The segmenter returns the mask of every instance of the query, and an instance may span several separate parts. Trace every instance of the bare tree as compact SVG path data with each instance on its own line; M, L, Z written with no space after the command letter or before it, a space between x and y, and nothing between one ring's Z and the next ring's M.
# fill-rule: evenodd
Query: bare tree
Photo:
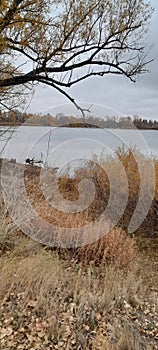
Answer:
M136 76L146 71L147 58L146 51L145 34L152 11L150 4L142 0L39 0L0 0L0 65L0 93L2 105L7 105L8 95L17 94L20 86L26 87L32 89L36 83L40 83L48 85L63 94L80 109L76 102L67 91L70 87L79 82L92 76L103 76L107 74L123 75L135 82Z

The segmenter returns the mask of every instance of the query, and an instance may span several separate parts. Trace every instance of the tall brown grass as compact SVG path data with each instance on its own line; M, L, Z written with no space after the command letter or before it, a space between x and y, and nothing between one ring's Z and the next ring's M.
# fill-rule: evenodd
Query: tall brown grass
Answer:
M126 179L122 175L122 171L120 165L120 161L126 173L128 184L128 200L123 214L117 224L117 229L111 232L95 243L86 246L82 248L69 251L60 250L62 253L76 257L77 260L98 263L104 263L108 260L115 261L120 265L127 265L133 258L135 253L134 242L126 233L129 224L137 204L140 193L140 176L138 166L134 157L132 148L125 152L124 148L120 148L116 151L117 157L98 160L89 161L84 168L76 169L73 176L64 175L58 178L58 184L61 194L64 198L73 202L79 198L78 185L82 179L89 179L94 183L95 189L95 198L89 207L81 212L77 213L65 213L52 207L50 203L46 201L41 189L39 180L40 170L33 167L27 168L27 178L25 182L28 196L38 214L45 220L57 227L66 227L70 228L79 227L92 223L99 218L106 208L110 194L110 185L107 173L104 169L108 168L113 180L117 185L113 194L113 208L117 207L118 201L123 200L126 189L125 184ZM158 222L157 218L158 206L158 161L154 160L156 178L155 183L155 191L150 210L139 228L135 231L135 235L143 235L152 239L153 236L156 237L158 232ZM151 165L149 159L140 154L140 159L144 167L148 168ZM45 170L45 177L48 181L51 190L51 170ZM145 187L150 189L150 178L146 177ZM143 205L139 214L142 218L144 214ZM147 191L145 201L149 200ZM112 215L115 217L115 210L114 210ZM117 197L122 195L122 199Z
M138 165L134 157L132 149L126 151L121 148L116 151L117 157L91 161L89 161L85 167L77 169L76 170L73 176L64 175L58 178L58 184L62 197L73 202L79 198L78 185L81 180L86 178L92 181L95 187L95 197L90 206L81 212L72 214L59 211L54 208L46 201L41 189L39 180L40 174L40 170L33 167L27 168L26 191L36 209L43 218L56 225L62 227L75 227L86 224L98 219L107 206L110 194L110 185L107 173L104 169L105 165L111 175L113 183L116 183L116 187L113 194L113 203L114 207L117 207L118 201L121 202L121 197L123 201L126 189L125 184L126 179L122 176L121 163L126 175L128 183L128 201L124 213L118 223L118 226L123 229L127 230L131 218L133 214L140 195L140 182L141 182ZM158 162L155 158L153 162L155 167L155 190L150 210L149 211L141 225L135 233L147 235L158 233L158 222L157 218L158 206ZM144 156L140 154L142 166L147 169L150 167L150 160ZM151 180L147 175L143 186L148 189L151 187ZM50 170L45 170L45 178L50 177ZM149 190L147 191L143 201L148 201ZM144 206L138 214L143 217L144 213ZM50 181L50 192L51 190L51 179Z
M126 153L119 149L118 154L127 173L129 188L129 198L124 214L116 227L97 241L82 247L66 249L60 247L56 249L41 245L26 236L16 228L2 202L0 221L0 242L1 246L0 257L0 299L2 307L8 317L13 316L16 321L17 331L31 319L46 323L44 331L54 349L61 345L63 349L122 350L150 350L150 345L141 336L136 326L123 320L121 312L116 320L118 310L122 310L125 304L134 309L140 308L146 297L149 286L143 283L143 259L138 258L135 238L130 236L125 232L139 196L140 179L137 165L130 151ZM78 184L85 176L95 182L96 196L90 207L83 212L69 215L59 212L50 206L44 197L40 187L40 169L31 166L25 168L25 182L27 194L32 204L41 217L47 221L61 227L78 227L97 219L106 207L110 192L109 182L107 175L99 163L94 161L89 163L85 169L77 169L73 177L63 176L58 179L60 191L66 199L75 200L79 197ZM155 160L156 178L155 195L148 215L137 232L140 236L144 234L150 238L151 230L157 233L158 175L158 162ZM108 159L108 167L112 169L114 178L120 176L117 159ZM120 189L124 190L124 179L120 179ZM43 349L42 339L38 349ZM106 332L109 325L110 333ZM151 179L146 179L147 184ZM4 350L8 346L4 344ZM117 192L115 198L117 202Z
M138 166L134 157L132 148L125 152L124 148L120 148L116 151L117 157L113 158L101 159L99 162L96 158L92 161L88 161L87 166L75 170L73 176L64 175L58 178L58 183L59 189L63 198L70 200L70 203L79 198L78 185L81 180L86 178L93 181L95 188L95 198L88 208L78 213L65 213L54 208L45 198L41 188L40 177L40 168L33 166L26 166L25 171L25 183L27 195L32 205L41 218L57 227L65 227L70 228L81 227L97 220L104 211L108 203L110 192L110 183L106 172L103 168L108 168L113 179L113 183L118 183L114 192L113 207L117 206L118 199L118 186L119 188L119 196L123 197L126 190L125 185L125 178L121 176L122 174L120 166L120 161L124 169L127 177L129 194L127 204L124 212L117 224L117 227L97 241L81 248L64 250L62 247L58 249L65 258L69 257L85 263L91 262L96 264L110 262L114 262L120 266L128 266L135 256L135 247L134 240L126 233L131 218L139 198L140 182L141 181ZM135 235L144 235L152 239L152 236L156 237L158 232L158 222L157 218L158 208L158 161L154 160L156 178L155 183L155 191L150 210L142 223L135 233ZM50 189L51 194L51 185L52 173L51 169L42 170ZM6 230L13 230L10 224L5 227L5 231L2 227L3 235L3 246L9 235ZM148 167L149 160L145 156L140 155L143 166ZM150 178L146 177L146 187L150 187ZM1 214L3 224L8 218L8 214L4 219ZM99 235L99 225L95 236ZM139 214L143 215L144 207ZM146 196L145 200L149 200Z

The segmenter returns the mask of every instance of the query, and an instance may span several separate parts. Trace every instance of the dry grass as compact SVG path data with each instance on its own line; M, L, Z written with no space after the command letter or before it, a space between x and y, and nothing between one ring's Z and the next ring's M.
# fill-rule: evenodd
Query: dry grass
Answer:
M142 277L143 267L139 264L137 258L126 270L118 268L114 263L104 266L85 266L72 260L62 261L58 253L43 248L38 243L34 243L28 238L21 235L15 246L10 250L5 251L0 259L0 294L2 310L2 320L4 312L4 321L11 318L11 327L16 330L10 339L16 344L15 348L17 348L22 329L26 329L29 339L32 339L32 343L24 343L23 349L36 349L35 344L35 339L38 345L37 349L51 349L51 343L54 349L60 348L67 349L93 349L134 350L149 349L136 326L128 318L124 319L126 305L131 310L141 310L141 306L146 295L146 287L143 283ZM41 334L38 327L41 327L45 335L45 343L37 334ZM9 349L4 341L3 349ZM7 326L3 322L3 329Z
M112 183L115 184L113 194L113 200L114 206L110 210L110 217L113 222L121 207L127 192L126 185L126 180L128 183L128 200L123 214L119 220L117 225L126 231L137 204L140 194L140 176L138 166L131 150L126 152L122 149L117 149L117 159L98 160L90 161L87 165L87 167L76 170L74 177L63 176L58 179L59 190L64 198L73 202L79 198L78 185L81 180L86 178L93 182L95 189L95 197L91 204L86 209L81 212L72 214L65 213L52 207L51 203L46 201L40 186L40 170L33 167L29 169L27 166L26 186L26 190L32 204L39 215L45 220L59 227L77 227L81 225L85 225L90 222L97 220L107 207L110 194L110 186L107 174L104 168L108 169ZM157 235L158 231L158 222L157 218L158 204L158 161L154 160L156 180L155 178L155 191L150 210L141 225L135 233L146 235L146 236ZM143 186L147 190L144 198L144 202L148 202L150 194L151 180L149 176L145 177ZM141 166L146 169L146 175L150 167L150 160L139 154ZM45 177L51 194L52 179L50 170L45 170ZM144 205L139 210L139 216L144 218ZM123 174L123 168L126 173ZM117 210L114 209L118 206Z
M100 306L102 309L102 303L113 306L113 300L118 301L121 297L120 293L124 293L124 297L128 298L131 290L133 294L137 294L132 273L132 269L135 275L134 265L128 265L128 272L124 279L124 270L118 269L117 259L111 262L111 264L94 268L92 264L84 265L81 259L79 262L73 259L61 260L59 254L52 251L47 248L45 249L39 244L34 242L30 239L21 235L15 235L16 243L11 249L5 251L0 258L0 293L1 297L5 297L6 289L10 294L10 290L20 294L20 291L25 290L25 302L28 298L39 299L40 303L46 306L46 301L53 297L57 291L63 289L62 284L65 283L66 291L64 291L65 295L73 295L76 304L81 300L84 294L83 300L85 297L86 293L89 300L90 297L94 298L101 293L103 298ZM92 294L91 283L94 287L94 290ZM100 272L103 275L100 282ZM95 273L95 271L99 272L98 277ZM65 268L68 268L67 272L65 274ZM120 254L119 259L122 258ZM107 290L104 288L108 286ZM71 275L71 281L69 278Z
M81 344L81 348L85 349L91 342L89 338L90 334L97 328L97 314L102 315L104 310L109 313L113 308L120 306L124 301L131 302L132 299L139 300L137 294L141 294L141 279L135 280L135 272L130 271L126 274L112 265L101 270L97 268L82 268L81 265L66 264L60 260L58 255L53 252L48 252L38 246L35 251L30 251L28 247L30 243L27 238L18 243L16 247L8 254L1 257L0 262L0 292L2 307L8 300L12 300L12 314L18 319L18 312L23 315L25 310L31 310L36 316L48 319L48 330L52 335L56 334L54 342L57 343L64 337L64 327L69 325L73 338L77 344ZM15 300L19 300L18 308L13 307ZM21 315L21 322L25 321ZM88 329L88 339L86 329Z
M140 176L138 167L133 155L132 149L126 152L122 149L117 149L117 159L113 159L101 160L100 163L96 160L88 163L86 168L77 169L73 178L63 176L57 180L61 194L64 198L73 202L79 198L78 185L81 180L85 178L92 180L95 186L95 198L89 207L81 212L77 213L65 213L54 208L45 198L40 187L39 179L40 173L40 169L28 168L25 181L27 193L30 201L41 218L57 227L64 227L69 228L82 227L87 224L95 222L105 210L109 199L110 191L109 180L104 168L107 168L112 180L116 184L113 196L113 204L110 214L112 220L117 214L115 208L118 204L122 205L126 191L125 181L128 180L128 188L129 192L128 201L123 214L117 224L120 229L114 230L95 243L78 249L68 250L60 249L61 254L67 258L71 257L77 260L86 263L103 264L109 261L114 262L120 266L125 266L131 263L135 255L135 249L134 240L125 233L127 229L139 197L140 185ZM158 228L157 212L158 208L158 163L155 159L156 182L155 187L155 194L148 214L139 228L134 234L144 236L145 235L152 241L152 235L157 236ZM49 188L48 193L51 193L52 179L51 170L46 170L44 175ZM140 161L144 167L148 168L150 165L150 161L140 154ZM146 177L144 186L150 189L150 178ZM119 162L123 165L127 178L122 175L122 167ZM144 207L140 208L139 216L144 215ZM144 200L148 202L148 191ZM97 233L99 236L99 224Z
M76 250L75 255L79 260L85 263L90 263L96 265L104 265L109 262L114 264L119 267L129 267L133 261L136 253L135 248L135 242L133 238L128 237L126 233L121 229L115 228L102 238L98 241L92 244L83 247Z
M153 287L152 283L156 280L156 260L144 258L145 247L140 243L145 241L139 234L139 247L141 247L141 254L137 248L137 241L125 233L132 211L138 198L140 181L137 167L131 153L126 154L119 152L119 156L123 163L128 176L129 190L129 197L126 209L117 227L96 242L85 246L73 249L52 249L35 242L16 229L2 204L0 220L0 298L2 309L0 325L3 332L8 331L7 325L9 324L12 331L10 338L2 337L2 349L29 349L43 350L47 349L84 350L147 350L156 349L156 343L151 341L151 335L142 336L143 326L141 319L143 312L143 306L146 302L147 294ZM25 181L27 193L33 205L39 214L45 220L58 226L77 227L96 220L105 208L108 201L110 191L107 175L99 165L92 161L86 169L79 169L73 178L63 177L59 179L60 191L66 199L74 200L78 199L78 183L85 176L93 180L96 190L96 196L91 206L82 213L66 215L53 209L45 200L39 185L39 169L28 167ZM156 181L155 195L150 212L141 227L139 233L144 232L148 238L148 246L152 239L150 235L151 229L156 232L157 224L158 183ZM124 179L120 177L121 173L117 161L110 159L108 165L115 179L119 180L120 193L124 194ZM156 174L158 174L158 162L155 162ZM158 243L155 236L154 247ZM117 191L114 196L117 202ZM134 317L140 321L136 323ZM152 276L149 282L148 275ZM155 306L157 301L152 300ZM156 281L154 287L156 291ZM99 234L99 225L97 235Z
M126 321L122 326L116 319L113 326L112 327L110 339L108 338L110 337L103 336L98 333L95 340L93 344L92 350L143 350L141 349L149 350L153 350L152 345L148 344L145 345L142 341L142 340L139 334L132 325L126 324Z

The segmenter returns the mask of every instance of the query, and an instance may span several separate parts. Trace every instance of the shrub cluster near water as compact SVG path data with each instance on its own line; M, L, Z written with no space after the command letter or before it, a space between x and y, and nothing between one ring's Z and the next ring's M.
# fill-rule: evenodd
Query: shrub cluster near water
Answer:
M109 170L111 167L113 176L119 183L119 193L124 193L124 179L121 175L118 159L122 162L128 178L129 193L128 200L124 213L116 227L97 241L82 247L65 249L59 247L55 249L35 242L16 227L4 206L2 194L1 195L0 224L0 285L1 319L0 323L1 331L0 337L2 350L11 349L62 349L73 350L77 349L108 350L157 350L157 324L158 320L157 303L158 298L157 249L157 240L158 168L158 162L154 160L156 177L155 191L151 207L147 216L135 234L130 236L127 232L128 225L139 196L140 180L138 167L131 151L117 150L117 158L106 160ZM110 184L103 165L94 159L83 168L77 169L72 176L64 175L58 178L59 189L63 197L72 201L79 197L78 184L85 177L91 179L95 185L96 194L94 200L88 208L80 213L66 215L53 208L46 200L42 192L40 184L40 173L41 169L32 165L27 166L16 164L20 167L25 167L25 181L26 193L36 212L48 222L60 227L78 227L97 220L104 211L107 205L110 193ZM49 184L50 169L43 169ZM142 155L142 162L148 166L148 160ZM150 186L150 179L146 178L146 186ZM117 203L117 190L114 196Z

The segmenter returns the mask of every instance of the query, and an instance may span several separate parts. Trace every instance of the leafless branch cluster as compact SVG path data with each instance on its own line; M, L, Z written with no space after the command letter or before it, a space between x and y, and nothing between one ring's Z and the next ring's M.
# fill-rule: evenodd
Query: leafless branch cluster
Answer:
M13 91L10 87L23 86L31 87L36 83L42 83L52 87L64 95L80 109L76 102L68 93L66 89L79 82L93 76L103 76L108 74L123 75L133 81L135 81L137 75L146 71L146 65L148 62L146 54L146 45L144 41L144 37L152 11L150 4L142 0L102 0L98 1L94 0L37 0L13 0L8 1L2 0L0 4L1 13L0 18L0 94L3 100L7 94Z

